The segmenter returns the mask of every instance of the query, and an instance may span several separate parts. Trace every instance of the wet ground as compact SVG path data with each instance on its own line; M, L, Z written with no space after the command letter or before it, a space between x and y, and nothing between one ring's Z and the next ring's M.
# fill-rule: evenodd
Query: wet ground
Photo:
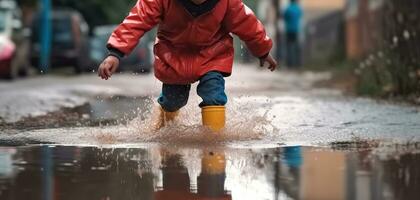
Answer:
M0 153L0 199L12 200L17 199L166 199L170 200L205 199L263 200L270 199L417 199L420 194L420 108L412 106L352 97L343 96L340 91L324 88L314 88L313 84L331 78L328 73L300 73L283 71L278 73L273 73L257 70L252 66L238 65L234 76L226 81L229 96L227 129L216 136L200 126L199 100L192 89L190 104L183 109L178 120L159 132L150 131L154 98L159 94L160 84L150 75L118 75L108 82L101 81L91 74L77 77L53 76L38 77L11 83L0 83Z

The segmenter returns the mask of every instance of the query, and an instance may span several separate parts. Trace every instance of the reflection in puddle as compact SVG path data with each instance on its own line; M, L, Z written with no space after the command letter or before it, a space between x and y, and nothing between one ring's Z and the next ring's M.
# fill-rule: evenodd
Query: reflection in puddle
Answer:
M263 200L268 199L415 199L419 194L418 189L420 185L420 153L374 153L371 148L360 151L340 151L321 148L299 147L290 147L259 149L228 149L224 148L204 149L175 149L153 146L146 148L108 148L61 146L30 146L24 147L0 148L0 200L53 199L95 199L99 200L126 199L174 200L203 199Z

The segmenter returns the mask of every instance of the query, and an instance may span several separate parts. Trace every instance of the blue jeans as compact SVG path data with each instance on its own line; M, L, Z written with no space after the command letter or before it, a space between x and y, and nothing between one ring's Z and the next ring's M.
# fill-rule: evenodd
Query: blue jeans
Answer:
M301 53L299 39L299 34L297 33L287 33L286 46L286 56L287 66L289 67L296 68L301 66Z
M225 93L225 81L223 76L221 73L212 71L200 78L198 87L197 88L197 94L201 97L203 101L199 105L200 107L211 106L222 106L226 105L227 101L227 97ZM191 85L177 85L163 84L162 92L159 98L158 97L158 102L166 112L173 112L177 111L186 105L188 101Z

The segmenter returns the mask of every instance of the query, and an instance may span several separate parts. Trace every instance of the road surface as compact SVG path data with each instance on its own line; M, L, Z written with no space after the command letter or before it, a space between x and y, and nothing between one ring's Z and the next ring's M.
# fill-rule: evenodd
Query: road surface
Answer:
M342 91L314 87L315 83L332 78L329 73L296 72L284 71L272 73L250 65L236 64L233 77L227 78L227 91L229 98L226 129L222 134L216 135L209 133L200 126L200 110L197 105L201 101L192 88L189 104L184 108L176 122L158 132L150 131L152 111L161 86L151 75L118 74L108 81L103 81L93 74L79 76L49 75L11 82L0 82L0 147L0 191L0 199L50 199L55 195L76 199L164 199L165 195L172 195L172 200L210 198L243 200L252 199L414 199L419 196L420 134L420 107L342 95Z

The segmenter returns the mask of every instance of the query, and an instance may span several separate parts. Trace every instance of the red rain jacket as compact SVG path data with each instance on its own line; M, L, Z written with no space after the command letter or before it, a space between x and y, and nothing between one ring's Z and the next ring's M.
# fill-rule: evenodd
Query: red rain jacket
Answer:
M121 54L129 54L137 45L141 37L155 26L159 24L158 29L156 42L154 46L155 62L154 66L155 76L164 83L169 84L189 84L195 82L209 71L217 71L222 72L225 76L229 76L232 72L233 59L234 55L232 32L245 42L248 48L255 57L262 57L268 54L272 47L272 40L268 37L262 24L256 17L252 11L240 0L220 0L208 11L198 16L194 17L179 0L139 0L122 23L116 29L111 36L108 42L108 48L114 49L118 50Z

